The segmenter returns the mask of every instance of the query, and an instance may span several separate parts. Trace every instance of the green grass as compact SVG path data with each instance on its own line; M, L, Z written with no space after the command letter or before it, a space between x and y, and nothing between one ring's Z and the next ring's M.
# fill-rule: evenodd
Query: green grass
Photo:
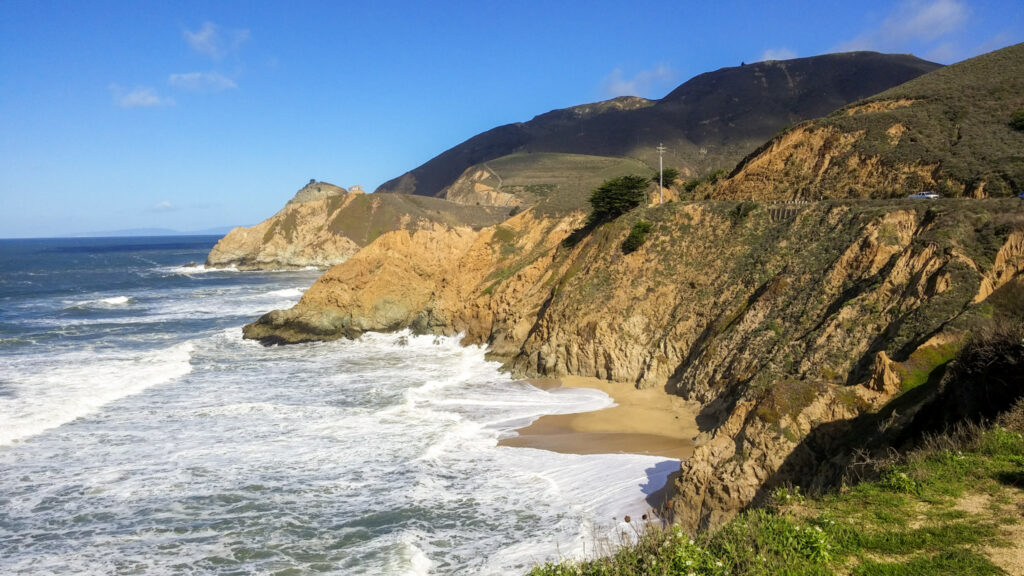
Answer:
M998 425L965 427L930 439L925 446L884 467L878 479L860 483L836 493L804 498L797 490L778 489L765 507L744 512L715 532L691 536L676 526L664 529L653 524L639 526L637 543L622 547L609 556L581 562L549 563L532 569L530 576L581 575L749 575L853 573L857 575L1006 574L983 554L984 547L1022 546L1000 536L1001 525L1021 523L1018 506L1024 505L1021 481L1024 469L1024 402L1020 402ZM959 505L966 496L981 494L989 498L990 506L983 510L968 510Z
M933 372L937 369L945 365L955 357L962 346L962 342L956 341L933 347L921 348L912 353L907 360L897 365L897 371L901 380L901 387L903 391L908 391L927 382Z
M950 552L944 552L930 556L917 557L908 562L879 562L872 560L868 560L854 569L853 574L859 576L912 576L933 574L937 575L944 574L998 575L1005 573L984 556L969 550L958 549Z
M573 154L549 153L516 153L488 161L486 165L490 172L500 177L490 176L484 182L503 192L513 194L529 205L536 205L537 212L542 215L561 215L577 210L589 210L587 200L594 188L609 179L634 174L647 174L651 168L635 159ZM479 164L478 169L484 170L484 166Z

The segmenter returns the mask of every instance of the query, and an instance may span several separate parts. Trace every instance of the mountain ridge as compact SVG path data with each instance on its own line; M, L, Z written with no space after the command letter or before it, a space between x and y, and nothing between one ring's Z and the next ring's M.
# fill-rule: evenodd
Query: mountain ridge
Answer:
M727 67L693 77L660 100L624 97L545 112L528 121L502 125L476 135L378 187L376 192L442 196L446 188L471 167L515 152L545 152L634 158L649 165L657 165L656 145L663 144L668 147L666 162L691 176L721 168L730 169L740 159L784 127L828 113L841 106L899 84L942 66L908 55L890 55L871 52L851 52Z

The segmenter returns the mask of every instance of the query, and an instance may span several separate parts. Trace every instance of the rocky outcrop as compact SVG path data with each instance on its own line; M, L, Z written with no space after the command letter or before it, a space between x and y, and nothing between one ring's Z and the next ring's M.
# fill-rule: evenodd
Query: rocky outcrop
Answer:
M879 351L875 358L874 367L871 377L867 384L868 388L875 391L890 397L899 392L901 384L901 380L893 362L888 357L884 351Z
M277 214L255 226L236 228L218 242L209 254L206 264L212 267L236 267L240 269L291 269L311 267L326 268L346 261L366 245L384 233L396 230L414 230L439 224L447 226L482 226L496 223L507 215L507 209L458 205L438 199L412 197L401 195L366 195L358 185L349 190L321 182L312 181L297 193Z
M305 203L333 197L342 196L348 193L346 189L324 182L319 182L312 178L308 184L298 191L287 204L294 204ZM352 188L360 188L356 186Z
M235 267L245 270L268 269L299 269L308 267L325 268L345 261L362 247L344 234L335 233L328 227L335 213L331 210L333 197L303 202L290 202L274 216L253 227L239 227L234 229L214 246L207 258L206 265L210 267ZM340 197L344 204L345 197Z

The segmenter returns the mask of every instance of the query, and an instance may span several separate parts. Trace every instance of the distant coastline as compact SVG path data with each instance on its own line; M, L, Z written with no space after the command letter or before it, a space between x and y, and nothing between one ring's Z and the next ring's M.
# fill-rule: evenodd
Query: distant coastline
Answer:
M181 231L172 229L156 228L145 228L73 233L50 236L22 236L0 237L0 240L48 240L94 238L124 238L128 237L147 238L174 237L184 236L195 237L213 236L222 237L236 227L226 226L192 231Z

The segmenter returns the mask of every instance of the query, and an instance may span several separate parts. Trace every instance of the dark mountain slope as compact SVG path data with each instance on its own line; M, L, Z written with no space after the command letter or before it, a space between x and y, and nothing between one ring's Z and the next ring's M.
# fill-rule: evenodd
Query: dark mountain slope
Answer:
M844 105L903 83L940 66L909 55L888 55L866 52L856 52L780 61L769 61L705 73L690 80L659 101L628 97L548 112L526 122L501 126L470 138L409 172L380 186L376 191L438 196L471 166L517 152L550 152L634 158L656 166L656 146L662 142L669 149L665 162L695 176L721 167L731 168L737 161L784 127L822 115Z

